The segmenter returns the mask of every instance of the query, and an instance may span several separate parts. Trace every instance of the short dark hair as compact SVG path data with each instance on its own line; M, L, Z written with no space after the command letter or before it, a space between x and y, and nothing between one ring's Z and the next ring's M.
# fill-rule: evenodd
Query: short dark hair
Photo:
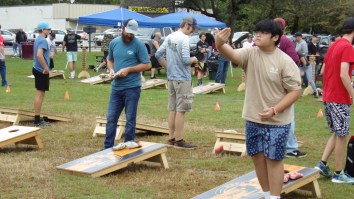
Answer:
M203 32L199 34L199 38L200 40L203 35L206 36L206 33Z
M255 31L261 31L271 33L272 37L276 36L277 35L279 36L278 40L275 42L275 46L277 46L279 44L281 37L283 34L282 28L281 27L279 23L273 20L269 19L265 19L260 21L255 25L254 30Z
M351 17L345 20L343 25L342 28L342 34L351 34L354 30L354 17Z

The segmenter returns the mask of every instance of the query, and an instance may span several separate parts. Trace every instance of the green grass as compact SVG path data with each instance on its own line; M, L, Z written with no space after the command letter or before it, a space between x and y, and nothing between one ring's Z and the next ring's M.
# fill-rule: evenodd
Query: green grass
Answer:
M164 198L190 198L255 169L249 157L240 157L228 154L220 157L211 154L215 141L214 131L225 129L235 129L243 133L244 121L241 117L244 97L244 92L237 92L236 90L241 81L241 69L233 69L233 78L229 72L225 94L217 93L195 96L192 112L186 114L185 133L185 139L190 142L199 146L197 150L191 151L168 149L167 158L171 169L166 170L150 165L131 165L117 172L95 179L61 173L54 167L95 152L102 149L104 137L93 138L92 134L95 126L95 117L106 115L110 89L110 84L86 85L78 83L78 79L51 79L50 86L50 91L46 93L42 111L46 113L52 113L73 118L73 122L55 122L52 127L41 129L41 138L44 144L44 149L40 150L26 146L16 149L13 145L0 149L0 198ZM294 164L309 167L313 167L320 158L329 135L324 117L319 120L316 116L322 104L309 96L300 98L295 106L296 120L296 136L305 143L300 150L308 152L308 157L301 159L285 159L285 163ZM4 87L0 87L0 106L5 107L18 108L33 111L33 100L35 92L33 79L26 78L31 72L33 62L7 56L7 80L12 84L10 93L6 93ZM138 109L138 121L150 124L167 126L167 89L156 88L142 91ZM319 182L323 198L351 198L354 194L354 188L350 185L335 185L328 179L321 178ZM140 140L164 143L168 138L164 135L146 135L136 137ZM64 69L66 62L65 54L60 53L55 62L56 69ZM296 192L285 196L289 198L306 198L305 193ZM98 52L89 54L87 64L96 64L94 55L102 55ZM76 75L81 71L81 53L79 59ZM334 169L334 160L333 155L329 161L329 166ZM65 91L69 92L70 100L63 100ZM221 111L215 111L214 106L217 101L220 105ZM0 122L0 128L6 127L11 124ZM31 125L33 121L29 120L20 125ZM165 70L162 74L157 77L165 79ZM91 76L97 75L93 70L89 70ZM149 71L144 76L149 79ZM66 70L66 78L70 74Z

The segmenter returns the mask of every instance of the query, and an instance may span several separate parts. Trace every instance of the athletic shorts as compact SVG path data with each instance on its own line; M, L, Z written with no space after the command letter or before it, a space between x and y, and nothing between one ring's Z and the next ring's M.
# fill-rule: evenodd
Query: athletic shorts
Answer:
M251 157L261 152L263 152L265 156L272 160L283 160L286 150L286 145L290 124L284 125L270 125L257 123L246 121L246 146L247 152Z
M32 68L32 74L34 75L35 79L35 87L37 90L44 91L49 91L49 74L44 74L38 71L34 68Z
M77 60L77 52L75 51L71 51L67 52L67 61L70 62L76 62Z
M169 81L168 82L168 93L169 91L168 100L168 109L169 111L180 112L188 112L192 110L192 105L194 96L192 90L192 83L191 81L171 80Z
M53 58L50 58L50 69L53 69L54 67L54 63Z
M349 135L350 121L350 105L344 104L340 104L332 102L324 102L324 107L326 118L328 125L330 131L340 137L347 136Z

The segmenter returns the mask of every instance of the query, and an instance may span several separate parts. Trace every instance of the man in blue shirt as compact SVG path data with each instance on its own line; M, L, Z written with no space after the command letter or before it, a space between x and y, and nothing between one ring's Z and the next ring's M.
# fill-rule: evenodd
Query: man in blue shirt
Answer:
M49 91L49 75L50 53L48 44L46 40L47 35L50 33L51 28L47 22L40 22L37 27L39 31L39 35L36 39L34 43L34 62L32 72L35 78L35 84L36 92L34 100L34 109L35 117L34 126L50 126L50 123L40 119L40 115L41 109L45 94L45 91Z
M124 143L120 143L114 146L112 150L120 150L126 147L131 148L135 148L140 146L135 141L135 136L136 118L138 102L140 97L141 89L141 72L150 69L150 62L147 50L144 44L138 39L134 37L138 29L138 23L133 19L128 19L124 24L122 36L112 40L109 46L109 53L107 59L107 66L110 72L110 75L115 77L112 83L112 86L108 108L107 116L106 135L104 144L104 148L109 148L113 146L116 133L118 119L124 107L125 108L126 120L126 127Z

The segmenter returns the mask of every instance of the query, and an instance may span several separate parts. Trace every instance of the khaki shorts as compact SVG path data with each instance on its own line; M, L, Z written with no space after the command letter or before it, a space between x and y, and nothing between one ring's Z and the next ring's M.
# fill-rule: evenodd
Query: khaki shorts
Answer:
M192 86L191 81L171 80L172 81L168 81L168 90L169 94L168 99L168 109L169 111L180 112L188 112L192 110L192 104L194 96L192 90Z

